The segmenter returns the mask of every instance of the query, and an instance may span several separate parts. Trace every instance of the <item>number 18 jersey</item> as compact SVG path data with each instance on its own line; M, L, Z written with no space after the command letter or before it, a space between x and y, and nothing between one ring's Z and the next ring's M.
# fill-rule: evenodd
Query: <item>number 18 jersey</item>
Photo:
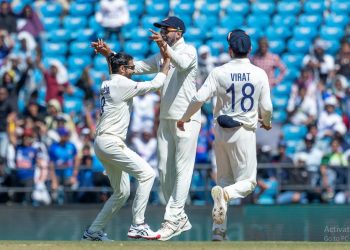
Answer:
M200 89L197 94L193 99L193 102L204 102L214 95L218 97L215 105L214 103L214 118L216 118L220 115L228 115L233 118L233 119L243 123L246 128L255 129L257 126L259 112L265 126L271 124L272 107L269 84L267 75L264 70L250 63L249 58L244 58L242 59L235 59L221 66L214 69L209 75L205 82Z

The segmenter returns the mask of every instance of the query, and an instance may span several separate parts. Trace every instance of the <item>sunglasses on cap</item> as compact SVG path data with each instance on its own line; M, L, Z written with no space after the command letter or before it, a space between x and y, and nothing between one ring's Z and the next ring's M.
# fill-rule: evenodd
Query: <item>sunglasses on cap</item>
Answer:
M160 29L160 33L167 33L165 34L172 32L183 32L181 31L183 30L174 28L166 27L161 27Z

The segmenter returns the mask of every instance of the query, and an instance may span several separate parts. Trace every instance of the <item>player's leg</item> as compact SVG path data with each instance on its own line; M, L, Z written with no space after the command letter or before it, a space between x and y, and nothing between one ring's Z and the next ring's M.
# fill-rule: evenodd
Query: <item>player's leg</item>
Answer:
M187 231L192 227L184 210L184 207L187 199L192 177L195 160L195 158L198 136L201 124L195 120L185 124L185 131L180 131L176 126L176 121L170 121L172 122L171 126L172 132L176 137L176 175L174 187L168 203L166 207L166 211L164 216L165 222L160 230L162 240L166 240L181 233L183 231Z
M132 208L133 218L133 223L130 228L128 233L128 237L133 238L158 239L161 236L157 233L153 232L145 222L145 212L147 204L154 180L156 175L152 167L143 159L137 154L133 151L126 147L125 147L123 151L125 155L122 166L123 170L127 172L138 180L138 185Z
M256 135L254 131L241 128L241 133L236 143L232 144L231 153L229 154L232 170L235 180L233 185L227 186L224 189L228 196L229 200L239 198L243 198L250 194L255 188L256 184L257 167L256 148Z
M223 241L228 240L227 233L227 216L226 218L222 224L218 224L214 222L213 221L212 232L212 241Z
M175 222L182 218L186 216L184 208L188 195L191 183L195 160L198 137L201 125L198 121L192 121L185 124L185 131L180 131L176 126L176 121L172 125L174 130L176 134L176 172L175 185L170 199L166 209L165 220L171 221Z
M155 173L151 166L137 154L131 150L122 142L117 143L112 140L103 140L103 143L98 139L96 141L102 144L104 149L104 158L100 160L106 167L107 174L111 177L111 184L113 181L114 177L119 171L123 171L123 175L127 173L135 177L139 184L136 193L132 209L133 215L133 223L132 227L138 234L129 234L137 238L141 237L149 239L158 238L160 234L155 234L144 222L144 215L152 186L155 178ZM112 183L112 185L115 190L118 188L118 178L116 178L115 188ZM130 188L128 186L128 192L130 192ZM96 153L98 156L98 148ZM118 171L114 170L118 168ZM128 183L129 185L129 178Z
M212 196L214 203L212 212L213 222L213 229L212 240L217 241L225 240L226 238L227 206L227 201L224 195L223 187L233 184L234 179L231 167L230 165L226 142L218 141L214 141L214 148L216 157L217 171L217 186L213 187L212 192Z
M254 190L256 183L256 170L257 166L256 153L256 139L255 132L241 127L237 132L237 139L234 143L216 142L215 147L216 158L218 169L218 184L220 185L213 188L212 193L214 201L213 218L214 222L213 229L215 234L213 234L213 240L224 240L226 236L226 223L227 217L222 215L226 215L227 207L227 202L233 199L245 197Z
M124 205L130 193L129 181L129 177L127 173L124 173L116 167L112 166L108 167L108 163L103 162L111 185L114 191L101 210L91 225L88 230L85 231L82 240L103 241L109 241L109 240L104 230L107 225L110 221L115 213Z
M159 178L162 190L166 203L168 203L170 197L174 187L176 170L175 172L175 141L174 136L171 132L169 125L169 120L161 119L159 125L157 133L157 143L158 141L157 150L159 163L158 164L159 174Z
M94 221L89 228L84 234L83 239L88 240L98 240L107 241L108 239L106 235L103 231L115 213L124 205L130 194L130 188L129 175L120 168L118 162L119 157L122 157L120 146L114 140L109 140L105 137L96 137L94 146L95 152L97 156L104 166L106 170L109 180L114 192L104 205L102 209L99 213Z

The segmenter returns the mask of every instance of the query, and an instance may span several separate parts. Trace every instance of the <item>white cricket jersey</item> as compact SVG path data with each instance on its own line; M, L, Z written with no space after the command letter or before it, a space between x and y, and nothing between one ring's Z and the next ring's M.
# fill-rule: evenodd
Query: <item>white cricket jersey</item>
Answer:
M144 82L136 82L128 78L118 74L111 74L111 80L103 81L100 90L100 94L101 116L98 122L96 130L96 135L107 134L119 137L123 142L126 138L127 131L130 121L130 115L132 107L132 101L134 96L141 95L157 89L162 86L166 77L166 74L159 72L152 81Z
M196 82L198 64L197 61L197 54L196 50L193 46L186 44L182 37L178 42L171 47L168 45L168 49L171 59L170 69L161 91L160 115L160 119L168 119L179 120L183 115L193 96L197 93ZM160 67L164 61L159 53L142 61L135 62L136 69L135 70L135 74L155 73L160 71ZM200 112L197 112L192 119L195 120L200 121Z
M205 82L199 90L197 94L193 99L182 119L187 121L191 118L192 114L196 112L205 101L215 95L217 96L217 101L214 110L214 116L215 120L220 115L229 115L235 120L243 123L245 128L256 129L258 121L258 113L260 113L264 124L268 126L271 125L272 108L272 104L270 96L270 89L267 75L264 70L250 63L249 59L245 58L243 59L235 59L221 66L214 69L209 75ZM218 126L215 122L216 128Z

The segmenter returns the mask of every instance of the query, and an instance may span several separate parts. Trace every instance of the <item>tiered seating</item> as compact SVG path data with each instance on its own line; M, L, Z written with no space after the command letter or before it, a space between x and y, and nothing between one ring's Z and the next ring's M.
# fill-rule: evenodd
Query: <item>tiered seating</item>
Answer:
M42 18L42 22L45 30L47 31L51 31L55 30L59 28L61 23L60 19L57 17L48 17L46 18Z
M94 9L92 4L88 3L82 3L72 2L69 9L69 14L70 16L83 17L90 15L94 12Z
M296 68L298 70L300 69L304 55L303 54L285 53L282 57L282 59L284 63L287 67L288 68Z
M345 33L345 28L349 24L350 8L350 2L346 0L338 0L330 1L328 6L324 0L301 1L297 0L259 0L255 1L243 0L232 1L200 0L195 1L181 0L166 1L158 0L147 1L129 0L128 5L132 22L122 28L122 35L125 40L124 48L114 37L107 41L114 50L118 51L122 50L140 59L159 51L157 45L148 40L149 28L155 29L153 23L161 20L169 15L177 15L185 22L187 29L185 39L198 48L205 43L211 50L212 55L217 56L227 51L227 33L234 28L244 28L252 38L253 54L257 48L257 42L260 37L265 36L269 39L270 51L279 54L288 69L285 80L272 90L274 106L274 121L284 123L287 117L285 112L292 83L299 75L302 60L316 37L326 40L329 45L326 52L335 55L340 46L339 41ZM101 76L108 73L105 59L101 57L93 57L93 53L89 45L90 41L103 36L103 29L96 21L94 14L99 9L100 3L92 1L73 1L69 9L68 15L60 19L63 12L62 6L56 2L44 2L39 9L46 33L43 49L47 58L57 58L66 64L68 68L70 81L74 84L78 79L84 67L90 64L92 65L91 75L98 86ZM149 76L138 76L140 80L149 79ZM228 5L221 9L224 1Z
M40 11L43 16L46 17L59 17L62 13L63 8L62 7L58 2L50 2L46 4L44 4L40 7Z
M143 1L139 1L135 0L133 1L129 1L128 3L128 7L130 16L137 18L144 12L145 7L143 3Z
M229 5L226 11L227 11L227 15L232 17L241 16L246 16L250 9L249 3L247 2L240 2L236 3L236 2Z
M124 49L125 53L127 53L135 57L143 58L147 55L149 50L149 46L148 41L136 41L130 40L125 43Z
M292 155L300 146L303 142L303 138L305 138L307 132L307 128L305 126L301 125L295 126L290 124L286 124L282 129L282 132L284 139L286 143L286 152L288 155Z

